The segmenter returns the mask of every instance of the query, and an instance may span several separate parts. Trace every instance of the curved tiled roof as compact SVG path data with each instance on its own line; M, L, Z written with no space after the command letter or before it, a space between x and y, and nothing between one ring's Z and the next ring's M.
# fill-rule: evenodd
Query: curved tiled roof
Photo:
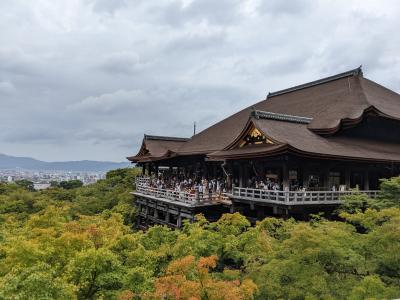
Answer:
M313 118L306 128L319 133L332 133L339 129L343 120L351 120L360 121L365 111L369 109L373 109L388 117L400 119L400 95L383 87L378 84L363 77L360 68L303 85L269 94L266 100L261 101L252 106L245 109L208 128L193 137L178 150L179 154L202 153L209 153L223 149L233 141L241 132L248 120L250 113L254 110L259 110L271 113L283 114Z
M133 162L141 162L157 160L167 158L174 154L182 145L189 140L186 138L171 137L159 136L145 135L143 139L141 147L139 151L135 156L127 157L127 159Z
M372 112L383 117L400 120L400 95L364 77L360 68L343 73L291 88L269 94L267 98L234 114L199 133L188 140L175 145L172 151L177 155L214 154L210 156L218 157L217 153L225 149L240 136L248 122L251 115L256 116L258 111L259 121L255 117L254 122L268 131L271 137L299 151L329 155L338 154L342 156L359 158L363 156L374 158L379 158L380 153L387 159L399 157L393 150L400 152L397 145L384 145L388 151L375 149L365 141L341 137L332 136L337 131L349 125L354 125L362 121L367 112ZM271 127L264 128L265 124ZM362 152L362 148L367 150ZM251 150L255 152L260 150Z

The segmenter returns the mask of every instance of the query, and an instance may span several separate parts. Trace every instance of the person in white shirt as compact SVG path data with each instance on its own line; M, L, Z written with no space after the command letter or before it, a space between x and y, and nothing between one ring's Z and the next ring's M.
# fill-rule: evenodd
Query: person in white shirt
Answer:
M217 194L220 194L221 190L221 185L219 180L217 180L216 185L216 190Z

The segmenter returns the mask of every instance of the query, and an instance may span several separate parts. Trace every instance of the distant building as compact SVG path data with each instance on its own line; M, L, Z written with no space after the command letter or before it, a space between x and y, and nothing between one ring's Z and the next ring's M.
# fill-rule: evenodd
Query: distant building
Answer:
M130 161L143 167L144 173L150 176L160 173L160 166L169 168L163 174L164 180L190 178L197 182L219 178L225 182L228 204L211 197L206 202L194 197L152 187L146 187L146 180L135 192L140 225L145 226L151 223L159 223L180 226L182 217L192 219L194 213L200 212L210 215L225 206L232 212L238 211L255 220L270 215L288 215L304 217L311 212L333 210L340 202L340 197L356 188L373 197L379 187L379 179L399 175L400 171L400 95L364 77L360 67L347 72L268 94L265 99L225 119L188 139L168 137L144 136L140 150L135 156L127 157Z

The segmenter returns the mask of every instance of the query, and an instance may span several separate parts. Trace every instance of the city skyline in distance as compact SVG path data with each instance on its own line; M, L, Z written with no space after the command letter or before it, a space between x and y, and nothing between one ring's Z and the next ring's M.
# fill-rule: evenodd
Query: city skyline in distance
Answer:
M128 161L124 162L123 161L119 162L88 160L64 161L45 161L36 159L32 157L23 156L25 157L8 155L6 154L0 153L0 170L13 169L35 170L62 171L89 171L102 172L114 169L128 167L132 166Z

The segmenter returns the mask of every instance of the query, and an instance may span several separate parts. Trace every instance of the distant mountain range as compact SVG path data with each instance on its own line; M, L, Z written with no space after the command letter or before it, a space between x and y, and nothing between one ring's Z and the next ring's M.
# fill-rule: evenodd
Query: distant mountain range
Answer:
M68 171L86 171L90 172L93 171L95 172L108 171L113 169L129 167L131 164L128 162L119 162L121 163L102 161L92 161L88 160L78 161L52 162L48 162L37 160L33 158L27 157L16 157L3 154L0 154L0 169L15 169L17 168L29 170Z

